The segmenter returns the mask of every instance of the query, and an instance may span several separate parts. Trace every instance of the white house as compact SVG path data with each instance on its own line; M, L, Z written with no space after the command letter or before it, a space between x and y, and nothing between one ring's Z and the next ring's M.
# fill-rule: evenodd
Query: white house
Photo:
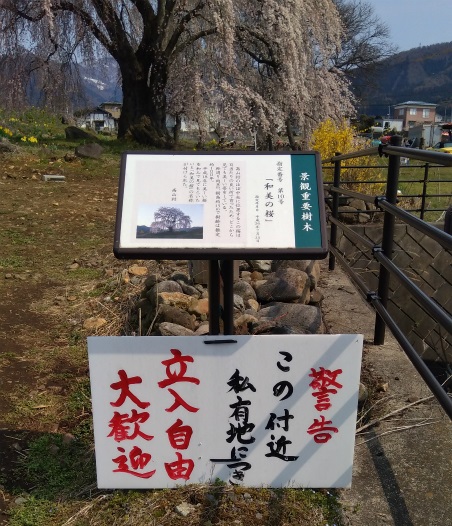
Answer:
M118 128L118 120L120 115L121 105L120 103L102 103L99 107L83 117L83 121L80 126L95 130L97 132L105 131L110 132L116 132ZM110 106L114 104L114 108Z

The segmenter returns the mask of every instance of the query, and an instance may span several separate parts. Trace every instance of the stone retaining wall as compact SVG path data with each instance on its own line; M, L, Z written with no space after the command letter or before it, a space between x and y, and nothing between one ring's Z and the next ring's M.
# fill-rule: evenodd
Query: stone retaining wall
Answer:
M448 313L452 315L452 253L427 236L407 225L397 224L395 228L393 262L429 296L445 309ZM408 293L395 277L391 275L390 290L389 311L411 343L423 359L452 363L452 336L439 326ZM371 290L377 290L379 266L367 249L359 247L338 228L338 247ZM377 244L381 243L382 231L381 225L352 226L354 231Z

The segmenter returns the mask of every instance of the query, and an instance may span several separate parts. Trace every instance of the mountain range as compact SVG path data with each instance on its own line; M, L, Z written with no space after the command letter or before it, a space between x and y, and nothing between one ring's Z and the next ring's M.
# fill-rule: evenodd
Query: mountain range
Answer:
M354 83L355 90L361 101L357 111L361 114L371 115L392 116L392 106L407 101L419 101L438 104L437 113L452 120L452 42L414 48L396 54L380 62L376 77L369 86L369 79L363 75L358 74Z
M79 75L83 88L83 95L79 104L85 107L96 107L103 102L122 102L122 91L120 85L117 65L113 59L106 59L101 67L94 66L79 66Z

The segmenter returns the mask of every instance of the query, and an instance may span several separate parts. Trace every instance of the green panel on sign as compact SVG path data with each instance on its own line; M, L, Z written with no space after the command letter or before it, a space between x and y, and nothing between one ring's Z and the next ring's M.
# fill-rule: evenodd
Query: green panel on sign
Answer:
M296 248L321 247L322 243L319 203L316 159L316 155L291 155L292 178L294 217L295 243Z

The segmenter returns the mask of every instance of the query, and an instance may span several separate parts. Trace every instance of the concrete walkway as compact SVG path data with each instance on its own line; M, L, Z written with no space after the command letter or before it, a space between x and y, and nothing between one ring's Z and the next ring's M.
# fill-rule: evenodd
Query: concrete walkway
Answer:
M452 526L452 423L434 398L417 404L423 398L430 397L431 393L388 329L385 344L381 346L372 345L375 314L354 287L346 274L337 266L335 271L329 272L326 260L321 262L322 268L320 287L325 297L323 304L324 319L330 333L362 333L365 339L363 366L374 375L378 377L385 392L382 400L373 410L372 419L381 417L415 402L412 406L358 435L356 439L352 489L343 491L342 499L346 512L346 518L350 526Z

